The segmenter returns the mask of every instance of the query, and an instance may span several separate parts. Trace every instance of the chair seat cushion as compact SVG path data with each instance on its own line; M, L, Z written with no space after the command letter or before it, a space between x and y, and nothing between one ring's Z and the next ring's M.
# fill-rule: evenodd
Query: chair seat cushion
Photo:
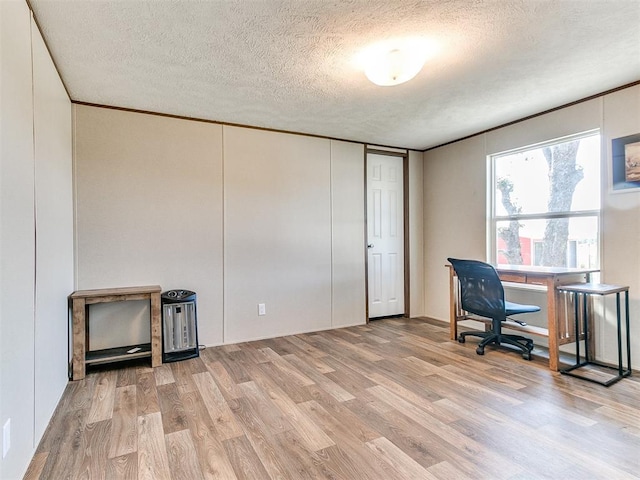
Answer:
M530 313L540 311L540 307L535 305L529 305L521 304L510 302L505 300L505 308L507 316L522 313Z

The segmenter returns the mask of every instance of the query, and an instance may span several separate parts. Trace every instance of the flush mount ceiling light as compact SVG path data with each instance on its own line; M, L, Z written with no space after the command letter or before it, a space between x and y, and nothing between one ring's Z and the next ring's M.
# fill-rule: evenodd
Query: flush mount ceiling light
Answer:
M379 86L392 86L404 83L415 77L422 69L428 55L428 47L424 42L405 40L374 45L365 51L362 56L361 61L364 67L364 73L370 81Z

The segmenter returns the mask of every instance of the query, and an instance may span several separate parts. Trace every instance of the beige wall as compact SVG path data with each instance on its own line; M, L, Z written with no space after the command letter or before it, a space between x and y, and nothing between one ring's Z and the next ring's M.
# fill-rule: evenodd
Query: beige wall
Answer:
M0 460L0 478L20 478L33 451L34 409L34 280L35 260L34 180L32 66L30 58L30 17L26 4L18 2L0 2L1 68L1 147L0 199L1 203L0 284L0 361L0 428L11 420L11 448L6 458Z
M424 293L424 283L425 279L423 266L424 262L424 218L423 159L422 152L409 151L409 177L408 181L409 201L409 210L408 214L409 228L410 300L409 311L412 318L425 316Z
M365 197L364 170L364 145L337 141L331 141L331 199L332 221L332 312L331 319L333 328L364 323L366 311L365 284L363 280L365 276L365 211L363 202Z
M224 127L225 163L225 342L235 342L331 327L331 195L330 140L234 127ZM266 304L266 315L258 316L258 303Z
M445 267L448 257L484 259L486 249L485 226L486 205L485 180L486 170L483 138L478 136L462 142L457 143L424 153L424 256L425 288L424 292L425 312L427 316L443 320L448 319L449 309L448 272Z
M200 343L222 344L222 127L215 124L75 105L75 159L77 262L77 289L86 289L159 284L165 290L182 288L197 291ZM148 308L144 302L91 306L91 348L96 349L149 341Z
M612 194L610 188L611 139L640 132L640 86L636 86L612 94L579 104L424 153L425 231L425 306L427 315L442 320L448 320L448 279L445 267L447 256L486 259L486 209L487 155L599 127L602 137L602 190L603 194L601 279L607 283L630 285L632 331L637 331L640 326L640 258L638 251L640 240L640 192ZM596 326L599 342L598 355L602 360L615 361L615 321L609 305L607 310L602 310ZM636 359L640 348L640 337L632 334L632 353ZM520 291L510 293L519 301L528 298ZM537 294L531 294L534 302ZM545 343L537 337L536 342Z
M71 104L43 41L32 22L33 41L35 158L36 251L35 356L35 440L42 436L68 379L66 367L68 359L67 338L67 297L74 288L73 260L74 256L72 162L72 133Z
M2 1L0 5L0 67L1 71L0 188L0 429L9 419L11 427L10 448L6 457L0 460L0 478L21 478L67 382L67 312L66 297L73 288L73 256L71 168L71 105L26 5L18 1Z
M603 232L602 261L603 268L602 275L602 282L626 285L630 286L631 307L632 355L632 365L638 365L640 358L640 192L618 193L611 193L611 140L617 138L640 133L640 85L614 93L603 98L602 107L602 117L603 121L602 136L606 163L603 174L603 209L602 228ZM607 303L607 314L604 324L599 326L604 334L599 336L599 342L596 348L603 352L606 359L614 358L617 350L615 339L615 316L611 299Z

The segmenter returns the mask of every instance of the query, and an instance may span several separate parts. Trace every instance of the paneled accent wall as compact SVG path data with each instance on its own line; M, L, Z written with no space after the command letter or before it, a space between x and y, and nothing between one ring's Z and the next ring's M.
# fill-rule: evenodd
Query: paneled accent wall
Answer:
M187 288L197 292L200 344L215 345L365 323L365 224L364 145L360 144L95 107L75 105L75 157L77 257L77 287L82 289L159 283L164 289ZM101 348L146 341L148 335L146 306L134 303L91 307L91 348ZM265 304L265 315L258 315L258 304Z

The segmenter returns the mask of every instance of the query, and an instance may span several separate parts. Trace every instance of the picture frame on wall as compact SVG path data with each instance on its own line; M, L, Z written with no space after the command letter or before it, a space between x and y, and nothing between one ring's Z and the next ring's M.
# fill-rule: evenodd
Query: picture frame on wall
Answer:
M640 191L640 133L632 135L618 138L612 140L612 192L616 193Z

